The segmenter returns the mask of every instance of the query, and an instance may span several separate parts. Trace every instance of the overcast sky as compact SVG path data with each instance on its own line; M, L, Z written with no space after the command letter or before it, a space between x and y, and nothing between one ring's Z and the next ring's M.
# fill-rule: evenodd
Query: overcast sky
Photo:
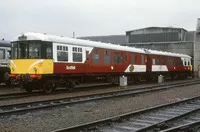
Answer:
M164 26L181 27L187 30L195 30L196 28L197 18L200 18L200 0L0 0L0 38L5 38L6 40L10 40L14 37L23 32L28 32L32 31L63 36L72 37L72 33L75 32L76 37L85 36L108 35L121 34L125 34L125 31L153 26Z

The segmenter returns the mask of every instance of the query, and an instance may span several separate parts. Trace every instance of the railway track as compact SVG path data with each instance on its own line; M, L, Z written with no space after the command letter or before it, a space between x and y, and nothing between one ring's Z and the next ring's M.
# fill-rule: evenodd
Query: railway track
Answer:
M3 100L8 100L22 98L28 97L41 96L45 96L54 95L58 94L69 93L69 91L65 89L58 89L54 92L49 94L47 94L41 91L36 91L32 93L22 92L18 93L4 94L0 94L0 101ZM110 84L106 83L103 84L93 85L86 86L88 85L84 86L80 86L76 88L72 91L70 92L76 92L85 91L89 89L95 89L92 87L96 87L96 88L100 87L101 89L105 88L109 88ZM163 86L167 86L168 84L168 86L176 84L181 84L186 82L177 82L179 83L163 84ZM140 89L148 89L153 87L157 87L155 86L148 86L150 87L145 87L137 88ZM186 81L195 82L199 80L197 80L188 80ZM137 89L136 89L134 88L136 91ZM103 86L105 87L102 87Z
M188 129L186 130L190 130L195 127L193 126L197 126L199 127L200 123L200 96L188 99L174 103L168 104L163 105L146 109L134 112L121 115L88 123L70 127L56 130L53 132L66 132L64 131L71 132L88 132L92 131L105 132L130 132L128 131L134 132L132 131L139 132L154 132L164 130L161 132L176 132L180 130L182 131ZM177 126L178 122L180 124L185 124L183 125ZM194 129L196 130L200 128L198 128ZM172 127L173 125L173 128L169 128ZM190 122L189 124L187 123Z
M0 106L0 116L9 115L13 114L29 112L35 110L43 109L48 108L74 104L87 102L91 101L95 101L104 99L120 97L126 96L130 96L140 94L157 91L164 90L171 88L180 87L190 85L200 84L200 81L193 81L193 82L181 83L177 84L173 84L165 86L150 87L146 88L139 89L131 89L123 91L107 92L109 93L94 94L67 98L55 99L44 101L31 102L18 104L6 105Z
M23 92L17 93L4 94L0 94L0 100L7 100L21 98L29 97L40 96L46 96L60 94L67 93L71 92L66 89L60 88L62 89L58 89L54 92L49 94L47 94L41 91L36 91L32 93ZM110 86L112 84L104 83L102 84L91 85L87 86L89 85L84 86L80 86L74 89L73 92L82 91L83 91L96 87L98 87L96 88L101 87L103 90L102 86L104 86L104 88L106 88Z

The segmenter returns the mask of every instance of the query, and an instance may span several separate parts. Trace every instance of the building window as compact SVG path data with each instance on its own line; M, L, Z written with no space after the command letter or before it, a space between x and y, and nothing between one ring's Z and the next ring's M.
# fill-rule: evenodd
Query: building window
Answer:
M73 62L82 62L82 48L74 47L73 48Z
M110 55L108 50L105 50L104 53L104 63L105 63L109 64L110 62Z
M60 61L68 61L68 47L66 46L57 45L57 60Z

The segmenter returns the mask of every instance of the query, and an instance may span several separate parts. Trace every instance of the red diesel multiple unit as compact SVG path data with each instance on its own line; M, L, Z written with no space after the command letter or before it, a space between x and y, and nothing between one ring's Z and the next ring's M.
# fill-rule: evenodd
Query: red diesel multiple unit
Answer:
M119 81L119 77L123 75L127 76L129 80L138 82L142 79L150 80L155 77L161 74L165 76L169 76L173 78L179 77L185 78L191 75L191 57L187 55L152 50L142 49L111 44L71 38L35 33L25 33L18 36L12 42L12 58L10 62L10 67L11 71L10 78L14 78L19 80L23 88L30 92L34 89L41 89L48 93L53 91L57 86L64 86L69 89L73 89L76 85L87 82L92 82L102 80L107 82L116 83Z

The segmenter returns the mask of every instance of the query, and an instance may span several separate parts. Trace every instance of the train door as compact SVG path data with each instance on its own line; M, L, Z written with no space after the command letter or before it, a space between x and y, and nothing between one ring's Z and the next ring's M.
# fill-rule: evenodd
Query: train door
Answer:
M89 68L90 56L90 51L91 50L87 49L85 51L85 62L84 69L85 73L88 72Z
M151 72L152 70L152 59L151 55L147 55L147 59L146 68L147 73Z
M119 52L115 52L113 53L114 61L113 59L114 65L114 71L118 73L123 72L124 72L126 67L127 67L128 57L127 53Z

